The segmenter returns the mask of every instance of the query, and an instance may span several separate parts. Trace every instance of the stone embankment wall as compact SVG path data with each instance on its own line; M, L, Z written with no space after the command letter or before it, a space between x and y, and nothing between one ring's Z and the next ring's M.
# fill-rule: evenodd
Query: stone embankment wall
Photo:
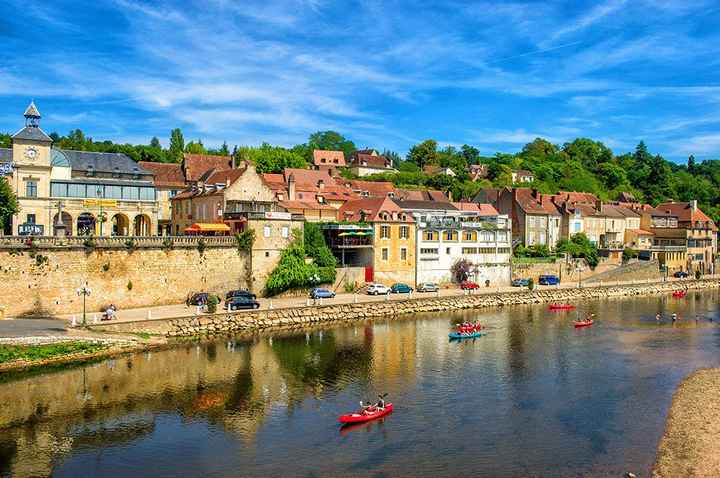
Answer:
M127 244L128 238L97 238L93 247L87 247L81 238L50 238L35 241L32 245L0 237L0 281L2 288L0 295L0 306L6 316L49 316L72 313L82 310L82 297L77 295L77 289L87 282L92 293L87 297L87 311L94 312L112 302L122 309L183 302L189 292L206 291L224 294L228 290L247 286L248 270L248 254L238 250L235 238L204 238L202 247L198 245L198 238L175 238L172 245L158 237L138 239L134 244Z
M95 325L92 329L119 332L144 332L165 335L169 337L188 336L207 336L257 330L273 327L297 327L312 324L398 316L428 312L443 312L466 309L557 302L573 302L603 298L650 295L670 292L677 289L707 289L720 287L720 279L708 280L626 286L598 287L574 289L548 289L531 291L469 295L448 297L416 298L383 302L373 302L238 312L186 317L159 321L144 321Z

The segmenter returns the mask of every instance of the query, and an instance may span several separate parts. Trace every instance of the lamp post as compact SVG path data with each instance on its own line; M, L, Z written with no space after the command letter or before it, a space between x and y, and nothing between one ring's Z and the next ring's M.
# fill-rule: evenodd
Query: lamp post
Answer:
M77 295L83 297L83 305L82 326L85 327L86 325L86 297L91 294L91 290L86 281L85 284L81 287L76 290Z
M99 236L102 237L103 235L103 225L104 219L103 214L102 191L102 187L98 186L96 193L98 199L99 207L99 214L98 218L99 226Z

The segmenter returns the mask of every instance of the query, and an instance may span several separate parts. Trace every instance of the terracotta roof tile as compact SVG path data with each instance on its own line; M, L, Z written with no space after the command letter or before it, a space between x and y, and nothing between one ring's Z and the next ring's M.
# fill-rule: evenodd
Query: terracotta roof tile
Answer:
M142 168L151 172L154 176L154 182L157 187L178 187L182 188L186 185L184 176L182 170L181 165L177 163L164 163L140 161L138 163Z
M382 198L366 198L348 201L338 209L338 220L360 221L364 213L365 222L414 222L412 216L406 212L392 200L386 197ZM386 218L381 217L383 213L388 213ZM393 220L393 213L395 218Z
M351 166L356 166L369 168L382 169L392 169L392 165L391 161L384 156L379 155L375 155L365 154L360 152L356 152L353 156L351 162Z
M232 159L230 156L208 155L184 153L183 165L185 172L186 179L189 181L198 181L209 169L222 170L232 169Z
M696 208L693 210L692 204L687 202L672 202L660 204L654 209L665 215L670 215L677 216L679 222L707 222L711 223L711 228L715 230L716 226L714 223L700 208Z
M313 150L313 163L317 166L329 166L342 167L346 166L345 157L343 151L319 150Z

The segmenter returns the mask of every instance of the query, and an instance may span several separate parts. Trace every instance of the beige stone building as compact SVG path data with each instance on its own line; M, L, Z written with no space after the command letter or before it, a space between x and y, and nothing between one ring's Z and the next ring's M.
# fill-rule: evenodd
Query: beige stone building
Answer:
M158 235L168 235L172 234L171 221L172 223L172 214L171 199L180 192L186 188L186 182L181 165L177 163L164 163L140 161L137 165L153 174L158 204Z
M4 233L15 235L72 235L125 236L130 235L147 236L157 234L158 207L152 173L144 169L123 154L63 150L53 147L51 139L39 126L41 115L33 102L25 112L26 125L12 137L12 149L0 150L0 174L6 175L18 199L20 210Z

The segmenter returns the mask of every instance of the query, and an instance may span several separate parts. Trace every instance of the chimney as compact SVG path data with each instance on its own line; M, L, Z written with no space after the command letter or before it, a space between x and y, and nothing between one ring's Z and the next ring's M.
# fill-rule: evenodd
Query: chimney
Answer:
M538 189L532 189L532 197L536 199L540 199L540 197Z
M226 188L230 186L230 179L228 178L226 178Z
M231 155L231 168L234 169L236 168L236 159L234 155Z
M293 174L289 174L291 175L288 178L288 200L293 201L295 200L296 192L296 187L295 178Z
M697 211L698 207L697 200L695 199L691 201L691 209L693 212Z
M450 190L448 190L447 195L449 202L452 202L452 191Z
M317 184L318 189L323 190L325 185L324 180L320 179Z

